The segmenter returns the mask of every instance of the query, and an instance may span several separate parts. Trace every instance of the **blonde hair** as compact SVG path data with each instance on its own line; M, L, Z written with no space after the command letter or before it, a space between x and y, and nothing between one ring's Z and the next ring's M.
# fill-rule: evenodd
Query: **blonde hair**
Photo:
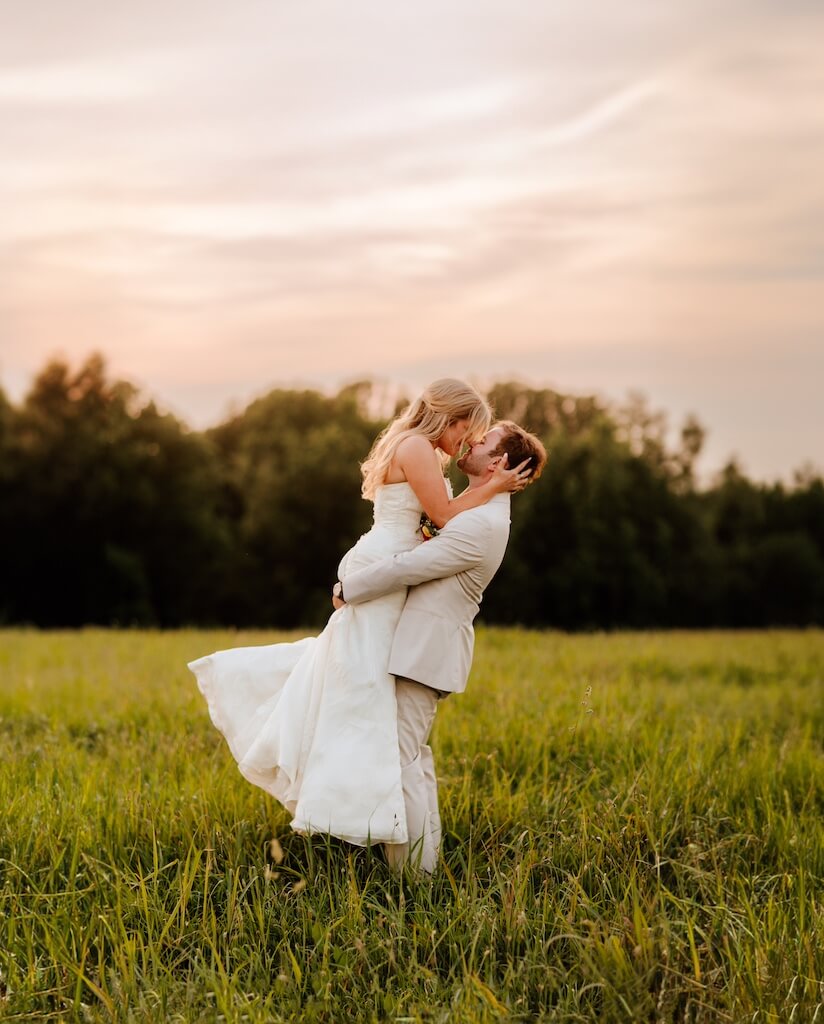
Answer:
M399 444L407 437L419 434L434 444L449 426L462 419L467 419L466 440L471 443L481 439L488 430L492 420L492 413L488 404L475 388L465 382L451 378L442 378L430 384L421 395L400 413L377 438L367 458L361 465L363 497L372 500L378 487L383 484ZM443 462L447 462L449 457L443 454Z

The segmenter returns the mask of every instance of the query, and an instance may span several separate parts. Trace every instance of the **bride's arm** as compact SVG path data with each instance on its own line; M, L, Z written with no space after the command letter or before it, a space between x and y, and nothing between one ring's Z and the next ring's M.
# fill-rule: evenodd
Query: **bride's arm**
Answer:
M396 453L396 463L405 475L429 518L439 529L459 513L486 503L494 494L516 491L524 484L519 472L526 463L513 469L508 467L505 453L495 471L482 486L465 490L458 496L450 499L445 488L443 472L438 458L430 443L423 436L411 436L402 441Z

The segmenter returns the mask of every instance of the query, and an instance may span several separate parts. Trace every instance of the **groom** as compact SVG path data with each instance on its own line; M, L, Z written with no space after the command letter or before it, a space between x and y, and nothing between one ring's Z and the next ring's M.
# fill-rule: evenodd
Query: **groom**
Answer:
M510 522L510 494L498 494L485 504L454 516L435 537L413 549L346 574L333 589L335 606L369 601L406 586L411 588L395 632L388 669L396 678L399 744L409 843L384 845L388 862L398 869L410 859L429 874L435 869L440 842L437 787L431 750L426 744L440 697L465 691L474 647L473 623L485 590L500 565L508 542ZM526 461L530 483L540 476L547 456L540 440L511 421L500 421L456 463L467 476L469 489L483 485L505 454L511 467Z

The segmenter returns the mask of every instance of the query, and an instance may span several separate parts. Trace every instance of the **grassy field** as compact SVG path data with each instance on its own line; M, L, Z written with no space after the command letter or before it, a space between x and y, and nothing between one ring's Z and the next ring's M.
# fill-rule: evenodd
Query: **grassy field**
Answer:
M273 800L244 781L210 720L185 662L213 649L282 639L274 634L109 632L51 633L0 631L0 1020L121 1021L681 1021L824 1022L824 854L821 817L824 804L824 632L624 634L580 636L481 629L470 690L441 704L434 736L445 835L443 866L431 884L392 878L377 853L291 834L288 816Z

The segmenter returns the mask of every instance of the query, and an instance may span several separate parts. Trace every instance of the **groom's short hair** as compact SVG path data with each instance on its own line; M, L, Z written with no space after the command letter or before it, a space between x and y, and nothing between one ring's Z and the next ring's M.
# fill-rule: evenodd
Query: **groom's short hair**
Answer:
M547 459L547 454L544 446L537 436L525 430L513 421L503 420L493 424L493 429L502 430L503 436L491 454L493 457L502 456L505 452L508 457L508 466L513 469L526 459L531 460L526 468L530 471L529 476L530 483L537 479L541 474Z

